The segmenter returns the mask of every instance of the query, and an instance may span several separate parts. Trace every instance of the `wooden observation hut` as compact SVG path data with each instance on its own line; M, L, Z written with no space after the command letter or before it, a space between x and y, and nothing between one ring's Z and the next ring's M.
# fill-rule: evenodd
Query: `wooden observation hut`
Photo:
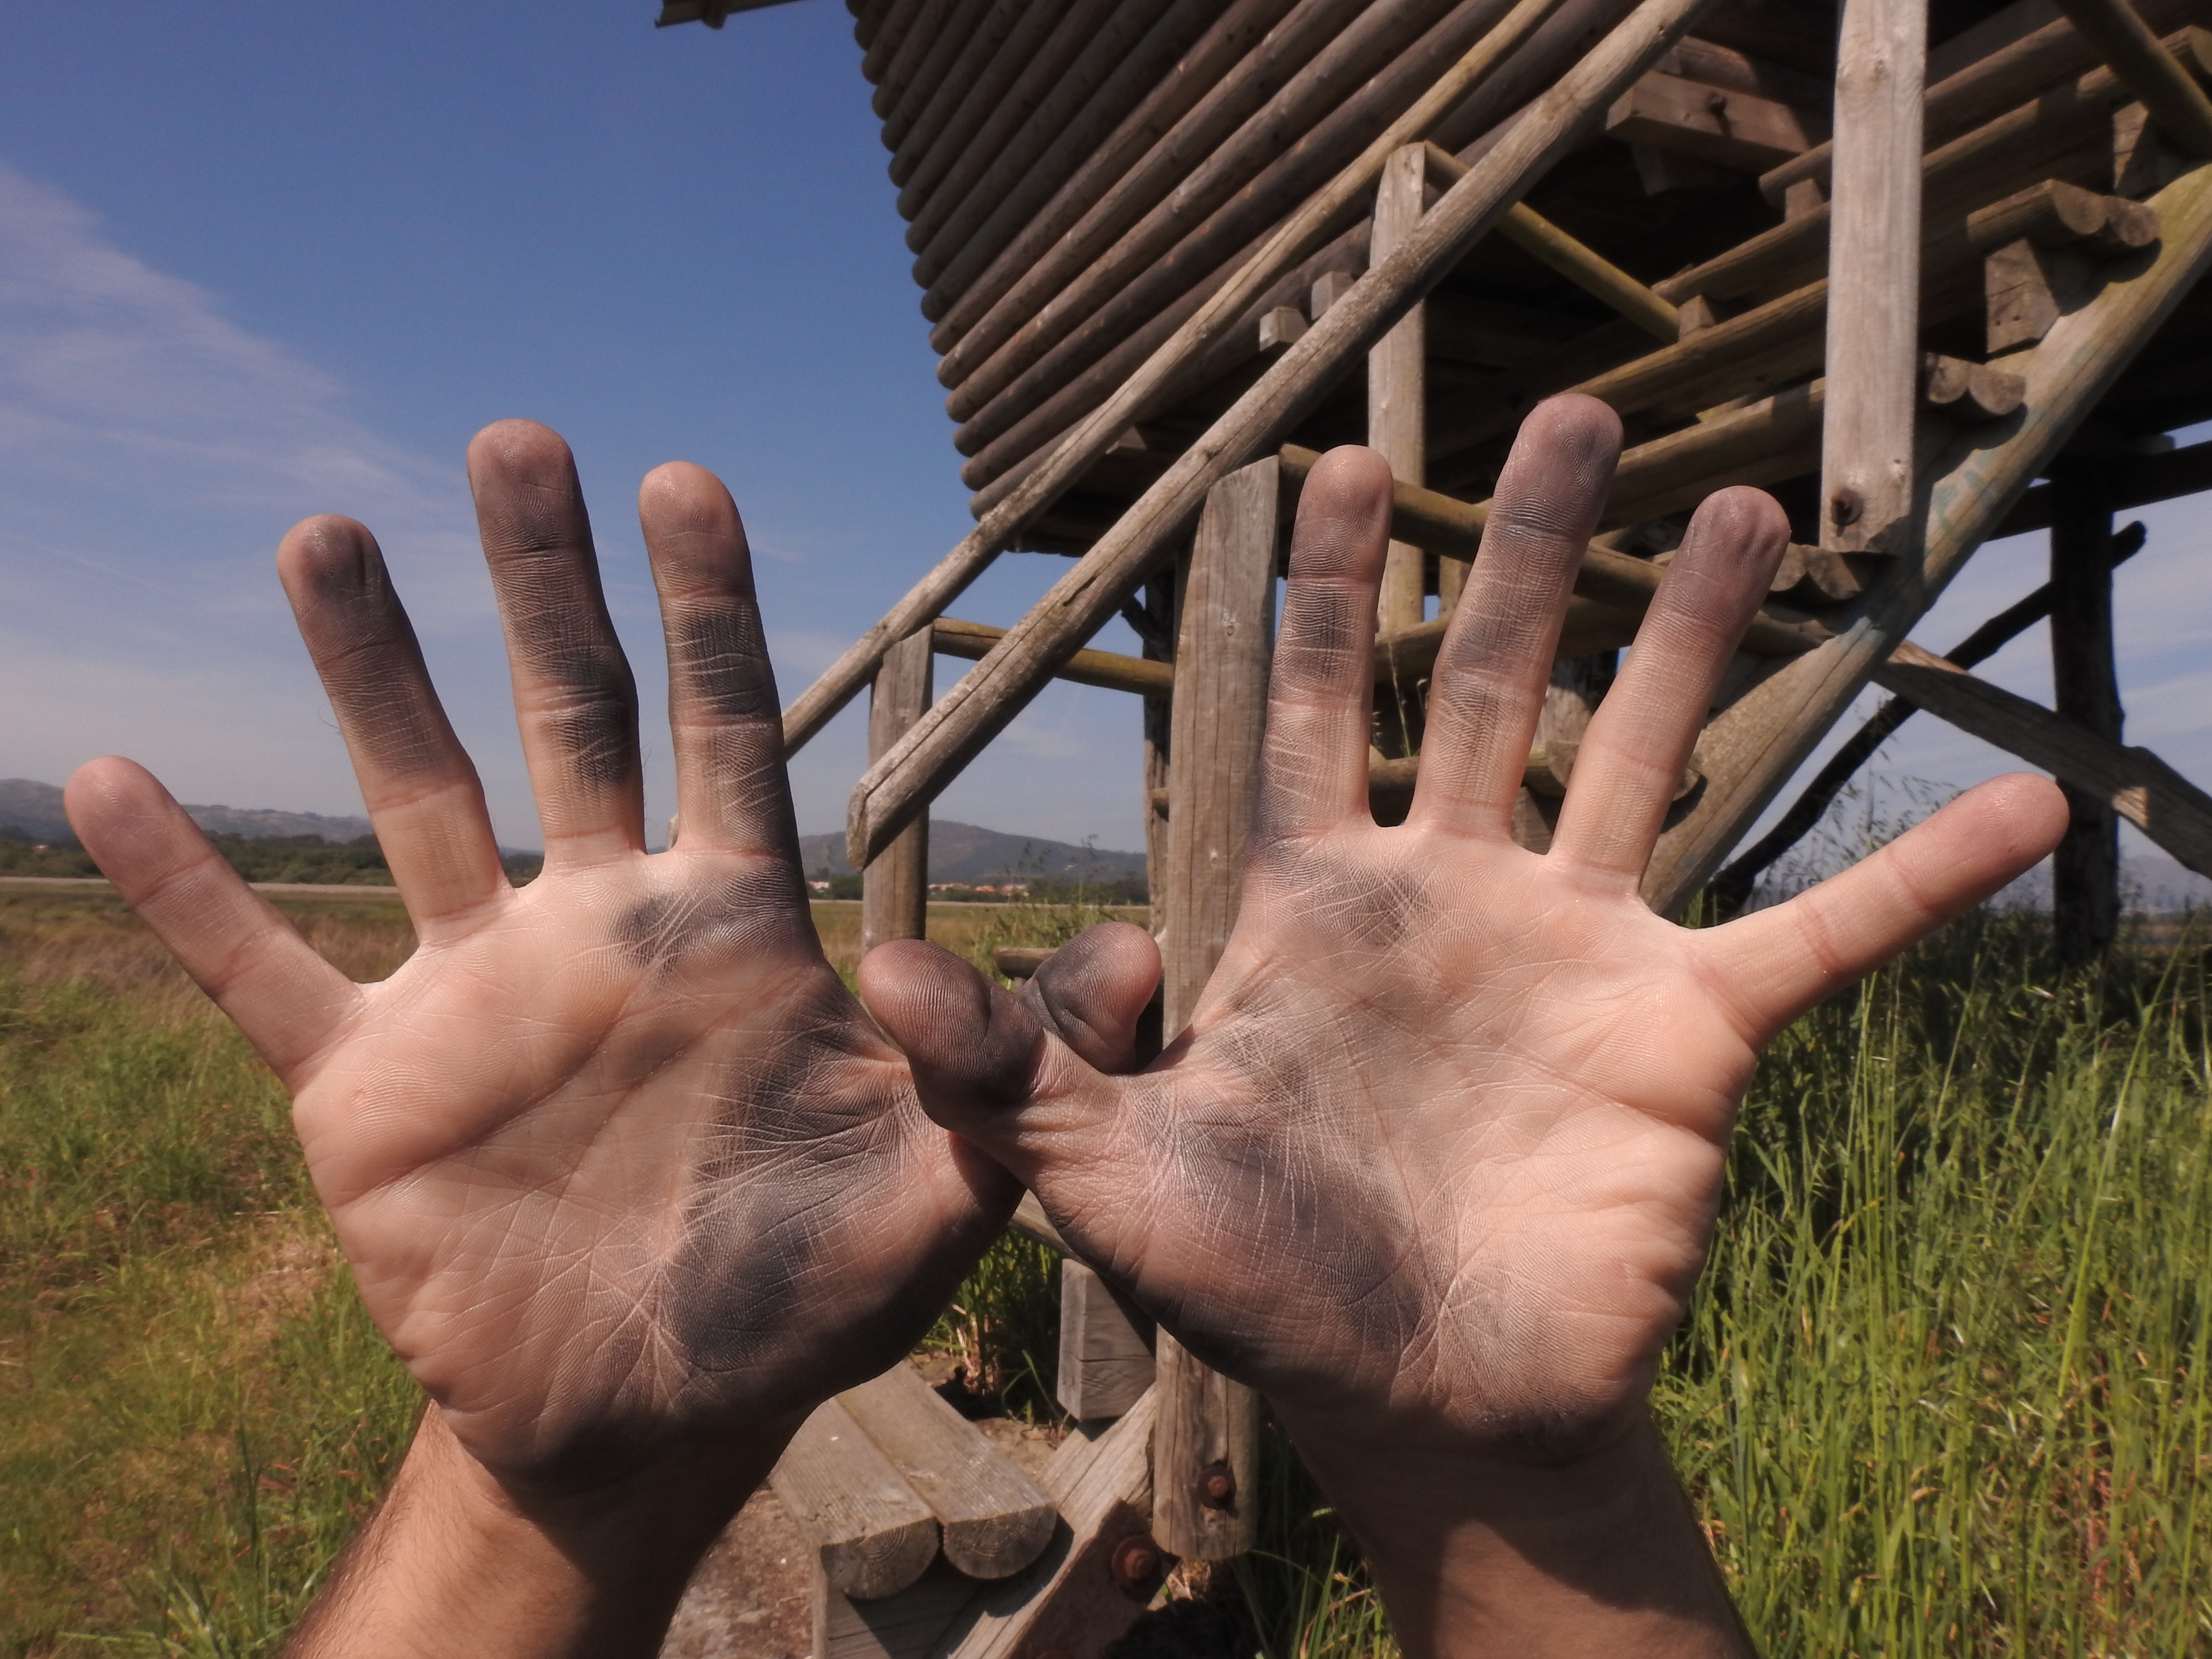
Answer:
M1285 528L1315 451L1359 441L1385 453L1400 479L1378 622L1373 802L1401 814L1418 766L1425 678L1481 536L1487 497L1518 420L1536 398L1574 387L1611 404L1628 432L1606 517L1582 568L1516 821L1524 842L1543 845L1581 733L1695 503L1726 483L1763 485L1790 511L1794 544L1707 723L1644 893L1663 912L1709 889L1728 907L1902 718L1923 709L2058 776L2074 807L2056 876L2062 944L2077 957L2101 951L2117 927L2117 820L2124 816L2189 868L2212 874L2212 800L2122 733L2112 631L2112 569L2141 543L2115 513L2212 486L2212 443L2176 450L2167 433L2212 417L2212 0L850 0L978 525L785 714L792 750L872 688L871 752L848 823L872 941L922 933L927 804L1055 676L1143 697L1148 849L1168 1031L1183 1023L1233 921ZM1152 1390L1109 1429L1153 1366L1112 1297L1071 1262L1062 1389L1086 1427L1052 1494L1064 1519L1043 1557L994 1587L927 1575L897 1596L825 1601L823 1653L1085 1654L1133 1616L1159 1555L1218 1559L1249 1545L1253 1402L1160 1338ZM1990 537L2049 529L2050 581L1947 650L1910 633L1960 566ZM994 558L1024 550L1073 561L1043 600L1007 631L946 614ZM1870 680L1893 697L1768 841L1729 866L1735 845ZM1975 678L1975 663L2047 617L2057 704L2047 709ZM668 0L661 21L721 23L747 4ZM1145 641L1141 658L1085 648L1117 613ZM935 654L977 660L941 697L931 691Z

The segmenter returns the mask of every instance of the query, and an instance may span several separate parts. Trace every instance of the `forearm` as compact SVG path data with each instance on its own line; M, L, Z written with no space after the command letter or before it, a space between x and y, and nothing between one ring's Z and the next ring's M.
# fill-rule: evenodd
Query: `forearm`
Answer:
M1648 1659L1747 1659L1756 1651L1726 1595L1717 1567L1655 1430L1647 1421L1607 1450L1571 1465L1551 1468L1472 1462L1456 1465L1417 1449L1402 1455L1370 1446L1356 1449L1324 1433L1292 1431L1316 1475L1366 1552L1404 1651L1414 1659L1510 1655L1516 1659L1595 1659L1632 1653Z
M650 1656L655 1653L697 1559L775 1462L789 1428L741 1447L694 1448L613 1487L586 1496L534 1497L510 1492L461 1447L434 1407L427 1413L390 1491L335 1564L328 1583L289 1638L286 1659L554 1659L557 1656Z

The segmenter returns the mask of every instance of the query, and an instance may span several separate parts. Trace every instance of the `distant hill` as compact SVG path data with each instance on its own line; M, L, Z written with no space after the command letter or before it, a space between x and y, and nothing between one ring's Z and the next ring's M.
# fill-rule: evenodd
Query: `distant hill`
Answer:
M370 823L362 817L327 817L316 813L185 804L185 811L207 833L253 840L314 836L341 845L372 833ZM0 825L11 825L38 839L63 840L71 836L63 805L63 791L56 786L26 779L0 780Z
M929 877L931 882L958 884L995 882L1008 877L1034 880L1114 882L1126 877L1144 875L1145 854L1089 848L1041 838L1012 835L953 821L931 820ZM810 877L852 875L842 834L827 834L801 837L804 868Z

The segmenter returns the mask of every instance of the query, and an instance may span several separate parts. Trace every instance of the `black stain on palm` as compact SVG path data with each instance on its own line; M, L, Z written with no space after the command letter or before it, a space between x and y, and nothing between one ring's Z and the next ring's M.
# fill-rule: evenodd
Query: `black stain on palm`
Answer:
M683 890L650 895L634 904L614 929L616 940L640 963L664 970L697 964L702 957L763 953L817 967L809 923L804 923L800 878L794 865L784 858L753 854L738 861L716 880Z
M719 718L732 721L779 719L781 713L773 675L764 647L757 607L734 599L688 605L670 618L666 629L672 665L680 677L683 691Z

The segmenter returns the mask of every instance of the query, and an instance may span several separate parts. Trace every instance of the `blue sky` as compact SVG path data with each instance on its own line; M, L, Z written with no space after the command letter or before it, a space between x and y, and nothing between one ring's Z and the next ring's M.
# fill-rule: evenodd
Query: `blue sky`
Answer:
M459 472L468 434L491 418L526 414L562 429L579 454L617 615L644 688L653 811L669 804L657 629L633 511L637 477L676 456L720 471L747 516L787 701L969 525L848 12L820 0L734 17L724 31L652 28L652 0L400 0L356 7L162 0L121 14L72 5L0 8L0 774L59 781L79 759L112 750L146 761L185 799L340 812L359 810L353 781L269 567L283 527L313 510L350 512L379 532L509 844L534 845L538 831L507 712L504 663ZM939 802L938 813L1026 834L1140 845L1136 708L1117 693L1055 687ZM2212 620L2201 600L2207 537L2196 504L2150 509L2151 544L2119 578L2130 731L2201 782L2212 781ZM2039 579L2041 538L1987 549L1917 636L1939 650ZM836 828L865 742L854 710L802 755L793 775L802 830ZM1922 718L1883 763L1889 773L1959 785L2008 768L1995 752ZM1006 623L1064 568L1057 559L1009 556L957 613ZM2029 696L2048 696L2039 632L1984 671ZM1134 648L1118 623L1097 642Z

